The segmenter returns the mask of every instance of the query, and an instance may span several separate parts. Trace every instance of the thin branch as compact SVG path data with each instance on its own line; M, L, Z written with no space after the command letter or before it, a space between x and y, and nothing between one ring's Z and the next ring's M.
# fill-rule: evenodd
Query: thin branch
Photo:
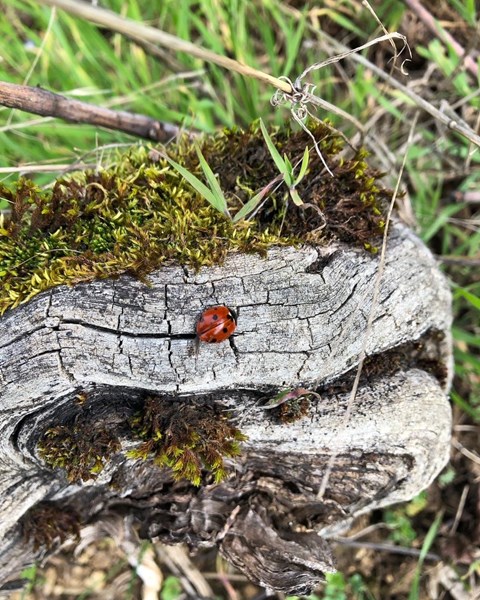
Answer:
M329 539L329 541L354 548L362 548L391 553L417 557L421 554L422 551L414 548L409 548L398 546L392 544L369 542L364 542L353 540L347 537L334 537ZM441 560L440 556L434 553L427 553L425 556L425 560L429 560L437 562Z
M0 104L10 108L13 108L43 116L54 116L70 122L79 122L121 131L135 136L160 142L167 142L178 134L179 130L176 126L158 121L149 117L122 111L116 111L65 97L37 87L24 86L0 81Z
M419 107L448 128L458 133L480 148L480 135L476 134L470 127L464 125L456 118L452 118L442 112L430 103L425 100L420 96L383 71L378 67L366 59L362 55L356 54L351 56L351 59L365 66L389 84L403 93Z
M449 265L456 265L464 267L480 267L480 258L471 257L463 256L453 256L437 255L437 259L443 264Z
M452 444L455 448L457 450L472 461L478 465L480 465L480 456L476 453L469 450L464 446L456 439L454 439L456 438L452 439Z
M408 47L406 36L405 36L396 32L388 33L369 41L361 46L351 49L346 50L340 54L329 58L321 62L311 65L304 70L295 81L295 87L299 87L301 80L305 78L308 74L314 70L319 70L328 65L336 63L351 55L378 43L388 40L393 44L393 38L399 39L404 42L404 47ZM394 47L396 49L395 44Z

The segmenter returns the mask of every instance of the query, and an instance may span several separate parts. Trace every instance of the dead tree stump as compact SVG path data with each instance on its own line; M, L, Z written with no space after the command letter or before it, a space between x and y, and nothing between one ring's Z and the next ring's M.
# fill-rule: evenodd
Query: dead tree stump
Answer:
M45 500L62 515L76 515L79 525L101 521L113 515L133 516L142 537L173 543L183 541L192 546L216 545L224 556L254 581L272 589L298 594L310 591L334 565L326 539L357 515L388 504L408 500L429 484L448 460L451 416L447 395L451 372L450 322L450 291L431 254L410 230L397 223L390 234L378 305L366 347L367 357L348 424L344 418L364 339L379 257L340 243L328 247L272 248L266 260L256 255L230 254L224 266L193 271L181 266L164 267L149 276L150 286L128 276L70 287L59 286L8 312L0 320L0 579L4 581L46 551L24 541L21 524ZM248 436L239 458L230 461L228 478L218 485L207 472L200 486L172 479L172 472L147 460L132 460L125 453L139 444L126 437L124 425L142 406L148 395L203 408L213 406L230 414L236 426ZM50 469L38 452L38 442L49 428L80 421L115 432L121 444L95 479L70 483L62 469ZM238 311L238 328L230 343L202 344L195 352L195 321L206 306L224 304ZM266 411L265 404L280 391L302 387L320 394ZM329 458L335 459L324 496L318 494Z

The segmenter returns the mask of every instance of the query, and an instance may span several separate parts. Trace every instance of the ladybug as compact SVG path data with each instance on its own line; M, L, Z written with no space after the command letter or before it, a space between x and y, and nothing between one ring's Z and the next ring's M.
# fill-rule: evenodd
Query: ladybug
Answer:
M198 340L207 343L219 343L229 338L235 331L237 324L237 317L235 312L231 309L223 305L219 305L206 309L202 314L197 322L196 329Z

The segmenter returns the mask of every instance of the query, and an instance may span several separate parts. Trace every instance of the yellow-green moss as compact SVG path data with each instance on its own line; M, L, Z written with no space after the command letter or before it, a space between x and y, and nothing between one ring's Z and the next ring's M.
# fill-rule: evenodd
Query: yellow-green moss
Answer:
M247 437L229 421L228 415L211 405L194 403L184 400L159 397L146 397L138 414L119 425L124 435L139 442L138 448L128 452L128 457L135 459L152 459L156 465L170 469L175 480L186 479L195 485L200 485L203 470L211 473L215 482L221 482L227 475L227 469L224 463L225 458L234 458L241 454L240 444ZM96 479L115 454L121 452L121 445L115 428L107 426L88 412L80 412L67 421L47 429L38 441L38 453L49 467L63 470L71 483Z
M197 155L191 142L184 138L177 144L159 151L136 147L120 157L114 166L95 172L79 173L57 180L52 190L42 191L27 179L20 180L13 191L0 184L0 195L11 204L11 215L4 219L0 216L0 314L50 287L131 273L141 278L167 261L174 261L197 269L204 265L221 263L229 251L264 252L271 246L305 242L324 243L333 237L373 249L383 226L383 197L389 194L375 185L379 174L368 168L363 152L348 162L335 158L342 146L341 140L322 124L311 127L335 176L324 173L319 157L311 150L309 171L298 187L299 195L308 204L299 208L289 202L286 186L281 185L271 194L254 220L236 224L210 206L162 157L164 151L202 179ZM247 131L235 130L222 132L199 142L208 163L219 178L220 185L229 201L232 214L279 174L255 122ZM295 164L311 141L304 132L292 133L289 128L271 133L275 144Z
M173 401L159 397L151 397L146 399L143 409L131 422L132 433L143 441L137 449L129 452L129 457L143 459L152 458L158 466L169 467L172 471L174 479L179 480L184 478L196 485L200 485L202 469L211 472L217 484L228 475L223 458L232 458L240 455L240 442L246 440L246 436L230 423L227 416L210 405L198 406L187 401Z
M64 470L69 481L73 483L83 480L95 479L102 470L113 454L119 451L121 447L119 440L113 431L109 431L102 425L93 423L87 417L77 417L74 423L55 426L47 430L38 443L39 453L47 465L53 468L60 468Z

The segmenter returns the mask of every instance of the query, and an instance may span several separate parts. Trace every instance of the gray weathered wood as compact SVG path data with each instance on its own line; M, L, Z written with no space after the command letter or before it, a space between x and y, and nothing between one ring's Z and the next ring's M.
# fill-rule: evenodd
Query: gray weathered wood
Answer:
M370 377L362 379L347 427L344 417L371 306L378 257L340 244L326 248L277 248L269 251L267 260L255 255L232 254L222 267L203 269L197 274L181 266L168 266L150 275L150 287L130 277L56 288L0 318L0 581L39 555L21 543L18 521L26 511L45 499L76 509L83 519L100 520L112 512L129 510L136 518L143 536L170 541L216 544L224 555L257 582L274 589L298 593L309 591L334 566L324 539L347 524L355 515L412 497L429 484L449 458L450 416L447 393L451 375L450 321L450 289L430 253L409 229L397 224L390 237L379 301L366 349L372 360ZM133 445L125 438L122 449L95 482L70 486L62 473L49 471L37 454L37 440L43 430L80 410L73 400L78 393L88 393L88 410L116 429L146 393L208 401L230 410L249 439L227 482L196 488L183 482L172 483L169 473L144 462L126 459L124 451ZM238 311L238 327L233 343L204 344L195 352L194 332L196 319L205 306L224 303ZM290 424L281 423L261 406L280 389L302 386L320 391L321 399L313 401L308 415ZM325 496L319 500L318 491L330 455L336 456Z

